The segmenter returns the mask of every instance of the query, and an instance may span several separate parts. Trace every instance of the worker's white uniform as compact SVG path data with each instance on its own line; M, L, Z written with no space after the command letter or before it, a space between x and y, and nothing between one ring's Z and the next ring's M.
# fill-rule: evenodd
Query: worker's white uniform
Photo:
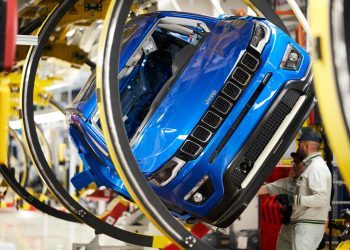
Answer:
M296 183L296 179L291 177L287 177L278 180L272 183L267 184L267 187L269 191L270 195L285 194L293 195L298 193L297 192ZM292 242L291 240L292 236L291 236L293 225L289 224L289 225L282 224L281 227L278 237L276 245L276 249L279 250L292 250Z
M322 158L320 153L315 153L310 155L303 160L307 167L305 171L295 180L295 190L293 190L293 185L291 184L291 178L285 178L271 184L267 184L270 194L283 194L281 193L293 194L293 208L291 218L292 225L291 230L291 234L292 248L295 250L309 250L316 249L321 241L324 233L325 223L327 219L330 206L331 187L332 185L330 172L325 162Z
M276 249L279 250L292 250L292 240L291 242L292 235L291 237L292 229L292 224L286 225L287 224L282 224L281 227L278 237L276 245Z
M307 166L306 170L299 177L296 182L298 189L298 194L294 196L293 212L292 213L291 219L293 227L292 230L292 239L293 249L306 249L316 249L321 241L325 230L325 223L327 220L330 207L330 202L332 183L331 174L326 164L319 153L316 153L308 156L304 161Z

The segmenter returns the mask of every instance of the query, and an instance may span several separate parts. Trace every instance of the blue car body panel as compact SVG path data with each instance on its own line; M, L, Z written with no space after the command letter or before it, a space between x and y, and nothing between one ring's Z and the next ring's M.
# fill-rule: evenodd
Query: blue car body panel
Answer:
M235 26L230 23L222 22L217 25L197 51L172 87L148 122L146 126L142 131L132 148L134 154L143 172L147 175L155 171L168 160L179 148L200 118L201 118L214 98L207 102L206 101L211 93L218 93L224 84L225 80L230 73L237 62L231 58L240 58L248 45L252 32L253 24L242 20L234 20ZM242 37L245 42L237 42L227 43L227 37L236 36ZM199 111L191 113L185 107L195 107ZM240 29L236 29L237 25ZM214 48L212 44L216 45ZM180 119L173 119L177 117Z
M139 17L129 23L126 27L137 26L132 35L122 47L119 72L123 69L143 40L154 28L162 17L178 17L196 20L205 23L211 31L202 43L198 45L194 54L178 74L168 91L140 131L135 137L132 144L132 150L145 177L150 177L175 155L206 112L225 83L249 46L254 30L254 21L258 20L264 23L269 27L271 35L260 55L260 64L240 97L234 105L219 128L199 155L194 159L188 161L177 173L176 177L165 186L160 186L151 185L156 193L166 202L175 206L187 212L183 217L193 216L199 218L205 217L210 211L223 197L225 191L223 183L223 177L227 168L250 135L288 81L302 79L307 75L311 61L310 56L288 36L266 20L250 17L227 17L222 20L188 13L166 12L158 12ZM79 188L93 182L107 187L130 199L128 192L117 174L113 165L109 158L107 147L101 131L92 124L92 120L97 108L97 101L96 92L92 92L88 99L74 104L71 108L81 115L73 114L69 117L71 126L70 133L84 163L85 170L72 179L73 184ZM208 176L213 186L213 192L203 204L194 204L184 199L204 177ZM244 117L214 160L209 160L222 140L243 111L263 80L269 73L271 76ZM284 69L280 66L286 51L290 44L300 53L301 59L297 69L293 70ZM120 90L126 89L128 78L120 80Z
M222 184L222 177L226 168L232 160L258 122L264 114L266 110L279 92L284 83L291 79L288 71L279 69L279 65L283 56L286 47L290 38L284 33L279 37L280 41L275 41L275 46L267 46L262 56L266 60L257 73L255 77L233 109L220 128L220 133L216 133L215 137L211 141L207 146L200 157L186 164L184 168L179 173L177 178L162 189L154 188L157 194L161 196L163 192L168 194L167 198L169 202L175 204L179 203L178 197L184 197L204 175L208 174L212 178L214 186L215 192L203 205L199 206L183 201L184 210L191 211L196 211L196 217L203 217L209 212L210 208L207 204L216 204L220 199L224 192L224 188ZM239 115L254 92L264 77L268 72L274 72L264 90L225 146L216 159L212 164L208 164L210 156ZM298 71L293 73L296 79L301 78L306 74L310 64L310 57L304 52L304 58ZM199 176L194 168L199 166L201 168ZM276 57L268 58L268 55L273 52Z

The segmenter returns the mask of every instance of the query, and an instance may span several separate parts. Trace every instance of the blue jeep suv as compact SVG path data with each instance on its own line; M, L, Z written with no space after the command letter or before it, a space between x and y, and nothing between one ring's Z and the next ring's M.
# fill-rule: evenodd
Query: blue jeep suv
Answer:
M314 104L310 56L287 35L274 25L263 18L225 16L219 19L195 14L173 12L156 12L131 19L125 26L121 48L120 67L115 71L120 81L120 95L124 123L133 153L149 184L173 214L188 222L199 219L219 227L227 227L241 214L288 147ZM84 163L84 171L76 174L71 181L78 190L93 182L100 186L105 186L130 200L130 196L111 161L101 129L97 104L99 93L96 93L95 78L93 74L71 106L66 109L72 138Z

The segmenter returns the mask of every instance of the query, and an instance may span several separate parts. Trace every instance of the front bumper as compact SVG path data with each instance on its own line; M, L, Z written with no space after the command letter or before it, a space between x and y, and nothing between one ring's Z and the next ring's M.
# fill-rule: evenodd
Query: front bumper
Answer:
M271 106L265 113L263 118L258 124L248 139L237 154L226 170L223 177L224 193L221 199L216 205L205 217L201 219L218 227L228 227L243 212L258 190L276 165L295 137L314 104L314 91L311 85L312 74L310 70L306 77L301 80L287 82Z

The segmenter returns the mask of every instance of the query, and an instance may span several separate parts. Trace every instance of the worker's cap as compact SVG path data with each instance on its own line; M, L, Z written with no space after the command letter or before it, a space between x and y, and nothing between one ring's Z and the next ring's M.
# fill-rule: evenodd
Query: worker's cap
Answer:
M322 141L322 137L320 135L313 132L304 132L306 133L302 133L298 140L301 141L313 141L319 143L323 142Z

